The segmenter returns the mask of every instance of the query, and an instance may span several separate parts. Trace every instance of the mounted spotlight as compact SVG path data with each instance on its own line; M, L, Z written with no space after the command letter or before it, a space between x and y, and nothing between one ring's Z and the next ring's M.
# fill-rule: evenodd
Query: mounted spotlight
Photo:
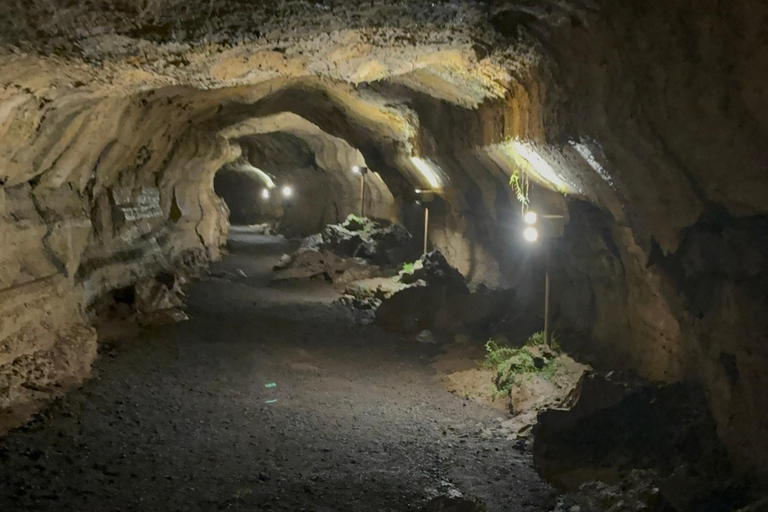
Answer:
M283 197L288 198L292 197L293 193L293 191L292 187L288 186L284 186L282 190L282 193Z
M535 225L538 219L538 215L534 211L530 211L525 214L524 219L525 223L529 225Z
M530 226L524 229L523 235L525 240L531 243L533 243L537 241L539 237L539 232L534 226Z
M352 168L352 172L355 174L360 174L360 170L361 171L359 166L353 166Z
M266 189L266 188L262 190L261 195L264 200L268 200L270 197L270 193L269 189Z

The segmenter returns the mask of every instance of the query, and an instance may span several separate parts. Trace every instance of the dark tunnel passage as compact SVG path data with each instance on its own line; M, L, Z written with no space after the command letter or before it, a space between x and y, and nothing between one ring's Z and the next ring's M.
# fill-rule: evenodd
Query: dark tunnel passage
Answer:
M248 170L240 170L236 169L223 169L217 172L214 179L214 190L227 204L229 211L229 220L232 225L251 225L265 223L276 220L280 214L282 207L278 205L273 205L271 200L274 192L267 182Z
M33 0L0 4L0 509L14 511L163 510L675 512L753 510L764 508L768 475L768 324L766 220L768 200L768 5L757 0L648 3L632 0L467 0L381 4L361 1L108 0L98 3Z

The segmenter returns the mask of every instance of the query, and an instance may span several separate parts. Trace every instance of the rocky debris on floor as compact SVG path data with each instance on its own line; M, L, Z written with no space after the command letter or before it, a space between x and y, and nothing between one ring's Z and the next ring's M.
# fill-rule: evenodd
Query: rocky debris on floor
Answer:
M378 301L377 308L381 301L388 299L396 293L404 289L409 287L409 285L404 284L396 278L380 277L365 279L355 281L346 286L343 293L360 300L365 300L372 299Z
M432 344L436 343L436 339L431 331L427 329L422 331L416 336L416 340L421 343Z
M507 340L488 340L484 351L477 342L454 343L446 347L446 353L439 356L433 366L438 373L445 388L452 393L509 411L514 417L502 421L488 436L514 440L530 437L538 412L549 407L567 407L573 400L574 392L582 376L589 368L561 351L555 339L550 347L544 343L542 333L536 333L522 346L512 347Z
M184 321L189 319L184 310L186 296L182 288L189 280L185 272L174 273L162 271L154 276L141 279L133 285L115 290L99 298L89 309L91 321L98 326L100 338L108 340L123 331L130 330L129 326L134 321L142 326L162 325Z
M284 255L274 268L272 279L276 281L321 277L330 282L342 284L358 280L374 278L381 273L378 266L370 264L361 258L343 258L330 251L303 247L292 255Z
M485 512L488 508L481 502L460 497L444 496L439 496L429 501L421 510L421 512Z
M558 408L570 406L574 399L574 394L581 378L591 368L576 361L561 350L554 337L549 345L545 341L542 332L532 335L522 347L515 348L490 340L486 345L487 354L485 365L494 371L494 385L497 391L509 399L509 408L512 413L523 417L527 413L538 411L547 408Z
M398 276L399 281L410 286L394 294L382 303L377 312L376 323L387 330L414 335L426 329L438 334L451 335L465 331L474 331L481 332L498 320L511 314L509 307L515 295L514 290L492 290L480 286L474 293L469 290L461 273L450 265L438 250L425 255L413 265L408 265Z
M209 273L209 277L218 278L216 279L235 280L244 279L249 276L241 269L236 269L232 271L225 271L223 270Z
M254 234L268 236L273 236L275 233L272 227L269 223L262 223L260 224L256 224L244 226L238 226L239 230Z
M693 384L681 383L658 385L617 373L603 375L588 374L578 384L575 404L568 410L551 409L540 413L534 429L534 461L540 474L563 490L576 491L594 501L604 510L671 510L682 512L698 509L744 493L732 493L734 484L726 452L716 434L715 425L703 392ZM729 510L745 504L729 503L723 510Z
M658 502L659 490L654 481L655 475L651 471L633 470L624 481L616 485L609 485L602 482L583 483L578 492L566 494L559 497L552 512L581 512L596 511L619 512L640 512L650 510L673 511Z
M469 291L464 276L455 268L450 265L440 251L436 250L426 254L417 260L411 265L407 266L399 273L400 281L406 284L412 284L421 281L427 285L436 286L443 286L452 291L458 293L468 293Z
M323 277L330 282L344 284L378 277L382 275L381 267L390 266L401 263L405 257L411 254L413 242L411 235L400 225L350 215L344 223L326 226L322 232L309 236L303 240L300 248L293 254L283 256L274 268L273 279L277 281L284 280ZM360 305L365 309L367 305L347 297L342 302L356 307ZM352 298L359 298L352 294Z
M367 325L374 322L376 310L382 302L397 292L409 286L401 283L397 278L387 277L375 277L353 281L344 288L342 296L335 302L349 312L353 323Z
M187 282L184 277L166 272L140 281L134 285L135 301L134 305L139 323L146 326L168 324L188 320L188 316L183 312L185 295L181 287Z
M343 258L361 258L379 266L396 265L418 257L419 251L411 234L401 225L382 220L377 220L350 215L342 224L334 224L326 226L322 232L309 236L302 243L302 248L314 249L320 251L328 251Z

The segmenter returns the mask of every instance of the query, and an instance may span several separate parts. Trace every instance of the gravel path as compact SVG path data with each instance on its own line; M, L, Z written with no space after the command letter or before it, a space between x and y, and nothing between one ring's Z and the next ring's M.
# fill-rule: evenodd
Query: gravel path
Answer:
M0 511L213 511L217 510L366 511L415 511L434 495L457 491L486 502L490 511L542 510L552 491L532 470L530 454L512 443L489 434L504 415L498 411L444 392L429 365L438 348L403 340L372 327L352 326L343 310L333 306L334 290L318 282L268 288L269 268L288 247L287 242L235 231L230 239L231 254L213 268L214 276L191 286L189 304L190 321L153 330L102 347L91 381L42 412L33 422L0 441ZM233 277L238 268L249 277Z

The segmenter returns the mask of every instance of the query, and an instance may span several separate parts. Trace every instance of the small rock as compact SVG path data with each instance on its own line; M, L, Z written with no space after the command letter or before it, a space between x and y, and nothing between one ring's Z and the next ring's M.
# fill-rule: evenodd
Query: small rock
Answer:
M421 343L427 343L432 344L436 342L434 337L431 331L429 330L423 330L417 335L416 339Z

